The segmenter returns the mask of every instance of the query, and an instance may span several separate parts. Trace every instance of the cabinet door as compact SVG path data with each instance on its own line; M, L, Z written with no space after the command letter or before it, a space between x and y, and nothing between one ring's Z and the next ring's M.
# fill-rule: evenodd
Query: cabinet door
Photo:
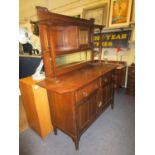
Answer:
M85 100L81 102L78 108L78 118L79 124L78 122L79 126L79 129L82 130L88 125L89 121L89 100Z
M109 89L110 96L110 99L114 98L113 97L114 91L114 82L112 80L109 86L110 91Z
M111 99L112 95L112 91L111 87L112 89L110 82L106 87L106 100L107 104Z
M105 106L107 102L107 85L105 85L102 89L102 98L103 106Z
M90 120L94 120L92 119L96 118L96 116L98 105L99 100L98 96L98 92L95 92L89 99L89 114Z
M114 88L114 81L112 77L112 73L108 78L107 76L107 81L104 85L102 89L102 97L103 105L105 105L113 98Z
M79 106L78 109L78 114L79 124L79 128L81 131L85 128L86 128L88 124L92 122L92 121L96 119L97 115L97 114L101 112L102 102L101 97L100 90L96 90L98 91L93 92L88 98L83 100Z

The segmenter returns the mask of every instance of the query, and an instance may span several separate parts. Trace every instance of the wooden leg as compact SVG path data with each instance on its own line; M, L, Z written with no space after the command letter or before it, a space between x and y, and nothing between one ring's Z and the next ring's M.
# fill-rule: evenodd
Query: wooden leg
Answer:
M74 141L75 145L75 149L78 150L79 150L79 140L76 140Z
M111 109L114 109L114 96L111 102Z
M114 86L113 84L112 93L112 99L111 104L111 108L114 109Z
M78 150L79 150L79 143L80 137L79 139L77 135L76 137L73 138L72 136L72 139L75 145L75 149Z
M114 109L114 105L115 104L111 103L111 109Z
M57 128L55 127L53 127L54 131L54 134L57 135Z

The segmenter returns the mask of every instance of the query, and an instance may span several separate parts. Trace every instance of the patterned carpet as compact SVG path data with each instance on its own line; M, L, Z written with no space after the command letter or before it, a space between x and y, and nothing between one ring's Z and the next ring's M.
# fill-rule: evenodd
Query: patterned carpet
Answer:
M113 111L110 106L105 110L103 114L95 121L81 137L79 145L79 151L76 151L72 139L60 131L58 129L58 134L56 137L53 133L49 134L43 141L32 129L29 129L20 134L19 143L19 155L134 155L135 153L135 98L131 96L125 94L125 92L123 89L115 93L115 105Z

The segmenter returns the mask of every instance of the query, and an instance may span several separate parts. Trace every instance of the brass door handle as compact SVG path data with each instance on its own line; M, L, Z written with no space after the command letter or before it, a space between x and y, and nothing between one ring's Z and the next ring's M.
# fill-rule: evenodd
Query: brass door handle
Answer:
M98 105L98 107L101 107L102 104L101 100Z
M87 92L83 92L83 96L86 97L88 96L88 93Z

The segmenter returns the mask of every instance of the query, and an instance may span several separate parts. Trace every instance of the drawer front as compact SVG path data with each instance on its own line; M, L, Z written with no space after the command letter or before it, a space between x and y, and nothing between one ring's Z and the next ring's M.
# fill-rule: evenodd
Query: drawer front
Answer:
M104 76L103 75L102 82L102 86L108 85L107 84L117 80L119 79L113 74L115 73L110 73L108 74Z
M88 85L77 91L75 95L76 97L76 102L78 102L85 98L87 98L90 94L91 96L91 92L92 94L95 90L99 89L100 85L100 81L98 80L97 80L93 82Z

